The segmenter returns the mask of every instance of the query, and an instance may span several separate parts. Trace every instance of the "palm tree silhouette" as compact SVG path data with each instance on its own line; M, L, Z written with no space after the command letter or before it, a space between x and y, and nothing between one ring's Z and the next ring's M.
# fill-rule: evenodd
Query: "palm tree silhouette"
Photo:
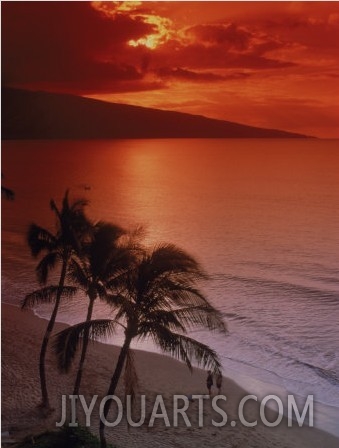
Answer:
M89 223L84 214L84 208L88 202L84 199L78 199L71 203L69 201L69 192L67 190L64 196L61 209L58 208L54 200L50 200L50 206L56 217L56 233L54 234L47 230L35 224L30 225L27 235L27 241L33 257L37 257L41 254L44 254L36 268L37 277L40 284L45 285L50 271L58 265L61 265L61 269L58 286L54 286L46 287L27 295L22 304L22 308L28 308L33 306L38 303L54 302L53 310L45 332L40 351L39 368L41 391L42 398L41 405L43 409L49 410L50 407L46 379L45 362L47 348L50 336L54 326L62 295L70 297L75 294L76 288L69 287L65 286L66 275L69 263L72 255L81 251L81 240L89 228Z
M1 185L1 196L2 196L8 200L14 200L15 196L15 195L14 191L3 185ZM3 173L1 173L1 177L3 180L4 176Z
M92 317L94 302L98 298L108 301L109 293L110 283L128 267L131 253L128 247L123 243L123 236L126 236L126 231L120 227L109 223L100 222L93 226L90 241L84 245L82 252L80 257L74 257L70 262L68 277L72 282L86 292L89 302L87 313L86 322L91 321ZM85 329L82 340L82 349L74 388L73 395L78 395L82 377L83 367L85 361L89 339L89 331Z
M222 368L216 352L205 344L186 335L189 330L195 328L206 328L212 331L228 332L220 312L210 304L206 298L196 286L196 282L207 277L195 259L174 245L164 244L136 255L134 262L126 273L117 277L114 286L117 294L110 296L110 303L117 313L114 320L101 319L79 324L57 334L54 346L60 369L67 369L75 353L81 338L86 330L92 338L110 335L115 331L117 324L124 326L125 337L108 390L106 395L114 395L126 361L125 376L129 391L133 391L134 385L127 382L135 381L136 376L130 349L130 345L133 339L142 340L149 338L164 352L184 362L192 371L192 361L196 361L198 365L212 369L216 374ZM100 432L101 448L106 447L104 419L100 419ZM103 414L106 420L111 404L110 400L105 403Z

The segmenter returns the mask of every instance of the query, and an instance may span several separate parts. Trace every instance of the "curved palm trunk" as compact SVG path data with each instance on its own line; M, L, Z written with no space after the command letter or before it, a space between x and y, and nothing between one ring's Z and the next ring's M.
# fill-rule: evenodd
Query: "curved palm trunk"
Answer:
M115 370L113 375L111 379L110 385L108 390L106 396L114 394L119 380L120 378L125 361L130 345L132 337L126 336L123 346L121 349ZM105 425L102 418L100 418L100 427L99 431L100 435L100 440L101 448L106 448L107 444L104 433L105 429ZM111 404L112 400L107 400L105 404L103 412L103 416L104 416L106 420Z
M86 356L89 340L89 329L87 329L84 333L82 349L81 355L78 368L75 384L74 388L73 395L78 395L80 387L82 377L83 367ZM86 320L87 323L91 320L92 316L95 297L91 298L90 296L90 302L88 308Z
M56 299L52 314L47 326L46 330L41 347L40 353L39 364L39 369L41 390L42 398L41 407L46 409L50 408L46 378L45 361L49 339L54 326L58 310L65 281L67 268L67 264L68 260L65 258L62 265L62 269L58 287L58 290Z

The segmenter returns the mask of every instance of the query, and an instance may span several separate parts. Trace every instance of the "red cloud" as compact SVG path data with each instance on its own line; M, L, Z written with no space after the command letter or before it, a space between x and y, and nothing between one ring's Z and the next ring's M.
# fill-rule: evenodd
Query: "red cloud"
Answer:
M215 45L219 45L225 48L241 51L247 50L251 41L251 33L244 29L232 23L228 24L207 24L197 25L186 30L186 35L195 37L193 38L202 44Z

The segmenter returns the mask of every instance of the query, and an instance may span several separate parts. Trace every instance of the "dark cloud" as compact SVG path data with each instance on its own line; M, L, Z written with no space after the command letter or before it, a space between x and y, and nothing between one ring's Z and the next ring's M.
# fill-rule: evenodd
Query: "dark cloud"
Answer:
M127 10L118 11L112 2L103 3L100 11L93 8L90 2L2 2L2 69L3 83L24 86L44 85L46 89L91 94L97 92L102 93L136 91L164 88L167 78L195 82L216 82L249 77L242 70L249 69L254 71L292 67L296 65L287 55L295 42L316 48L321 30L323 30L322 37L329 41L337 34L339 21L333 16L331 22L297 17L266 19L259 24L227 22L201 24L189 27L176 34L171 28L171 39L153 51L143 46L131 47L126 42L137 39L159 31L159 25L147 23L147 15L165 7L154 3L145 3L131 12ZM225 74L220 69L229 69L231 73ZM315 33L305 32L305 29L314 29ZM282 53L284 58L278 59Z
M151 61L148 66L148 69L155 69L163 66L167 66L168 58L168 54L171 54L170 61L173 67L184 67L189 70L195 71L202 70L225 69L253 69L260 70L291 67L296 64L288 61L283 61L265 56L258 51L237 52L226 49L221 45L215 45L207 47L201 43L194 43L179 47L170 42L167 47L153 55Z
M186 65L193 68L235 68L266 69L290 67L295 65L295 63L277 60L268 56L267 54L271 51L289 48L290 42L281 40L274 36L232 23L224 24L217 24L197 25L186 30L186 36L192 39L190 44L182 45L173 56L176 63L180 59L186 62Z
M192 27L186 30L187 35L192 36L200 42L206 44L222 46L229 49L234 49L238 51L246 50L249 46L252 37L250 32L232 23L230 24L203 24Z
M243 79L248 77L251 75L248 73L236 72L224 75L218 74L211 72L198 72L180 68L163 67L155 71L160 78L164 78L183 79L188 81L197 82L214 82L230 80L235 79Z
M316 16L300 17L282 17L278 19L266 21L261 24L269 32L277 33L290 42L296 42L306 48L312 48L313 51L320 51L324 53L337 51L339 38L339 19L336 20L336 15L332 14L326 19L321 19Z
M238 67L246 67L259 70L271 69L286 68L296 66L297 64L293 62L286 61L282 61L254 54L246 54L242 55L238 55L231 58L228 62L229 66Z
M130 39L137 39L153 30L152 26L140 20L134 20L125 15L119 15L110 18L95 10L91 7L90 2L4 2L2 6L2 68L3 82L10 84L20 84L45 83L49 81L52 88L54 83L67 87L67 82L71 86L77 81L84 86L84 90L94 90L103 85L109 85L116 81L134 81L142 77L139 71L133 64L126 62L121 57L126 46L126 41Z

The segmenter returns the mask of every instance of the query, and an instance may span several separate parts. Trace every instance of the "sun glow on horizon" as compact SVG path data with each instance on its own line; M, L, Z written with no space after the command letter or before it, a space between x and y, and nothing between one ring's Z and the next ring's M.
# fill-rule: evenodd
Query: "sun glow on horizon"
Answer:
M142 45L150 49L154 49L158 47L162 44L166 42L172 37L172 33L170 30L172 25L171 20L160 16L154 15L143 15L142 17L144 22L151 25L155 28L155 32L144 37L140 38L136 40L129 40L128 45L135 47Z
M94 1L91 4L93 8L109 17L115 18L118 15L128 14L129 17L137 21L141 21L146 24L151 25L152 29L151 33L136 39L132 39L127 42L128 46L135 47L144 46L152 50L153 50L169 40L173 35L172 29L173 25L172 21L168 18L157 15L152 11L146 13L142 8L142 2L138 1L125 1L121 2L115 1L110 2Z

